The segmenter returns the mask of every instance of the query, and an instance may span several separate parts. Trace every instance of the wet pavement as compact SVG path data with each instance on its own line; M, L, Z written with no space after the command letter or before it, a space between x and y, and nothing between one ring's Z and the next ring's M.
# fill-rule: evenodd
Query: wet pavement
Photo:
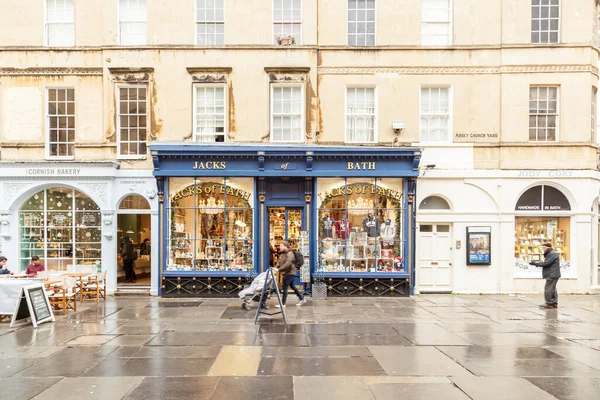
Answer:
M264 317L254 326L254 311L243 311L239 302L229 299L173 300L153 298L110 298L107 302L82 304L77 313L59 314L55 323L42 324L37 330L27 324L11 329L6 321L0 324L0 399L149 399L266 400L273 399L386 400L411 399L600 400L600 296L561 296L561 308L557 310L539 310L540 296L474 296L423 295L410 298L340 298L310 302L304 307L287 306L288 325L284 327L280 316Z

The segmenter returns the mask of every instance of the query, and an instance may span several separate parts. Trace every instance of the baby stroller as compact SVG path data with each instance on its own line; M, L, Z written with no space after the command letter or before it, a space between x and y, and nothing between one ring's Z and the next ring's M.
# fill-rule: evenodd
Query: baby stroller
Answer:
M259 303L262 290L264 286L267 275L266 271L256 276L249 286L241 291L240 291L238 295L242 301L242 307L246 310L250 310L250 305L252 301ZM272 278L269 278L269 282L267 282L267 287L264 300L263 298L263 307L266 308L266 301L270 296L272 288L273 280Z

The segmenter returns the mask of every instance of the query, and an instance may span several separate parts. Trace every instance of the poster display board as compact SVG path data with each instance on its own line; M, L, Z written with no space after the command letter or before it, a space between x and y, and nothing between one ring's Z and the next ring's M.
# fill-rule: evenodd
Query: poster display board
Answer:
M466 242L467 246L467 265L491 265L491 227L467 227L467 238Z
M54 322L55 320L50 303L43 284L36 284L22 287L12 318L10 327L13 327L16 322L29 318L35 329L41 323L50 321Z

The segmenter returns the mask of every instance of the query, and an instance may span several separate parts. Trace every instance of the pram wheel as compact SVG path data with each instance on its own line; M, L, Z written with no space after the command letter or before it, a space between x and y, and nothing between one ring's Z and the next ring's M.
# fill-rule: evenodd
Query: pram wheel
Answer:
M242 303L242 308L247 311L250 311L250 307L247 303L243 302L245 303Z

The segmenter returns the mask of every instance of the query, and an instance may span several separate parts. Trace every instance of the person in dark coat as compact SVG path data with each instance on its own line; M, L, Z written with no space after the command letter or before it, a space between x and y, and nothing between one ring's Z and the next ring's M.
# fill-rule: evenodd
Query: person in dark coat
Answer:
M125 236L123 241L123 245L122 249L121 254L126 275L126 281L130 283L136 283L136 275L133 267L134 259L135 261L134 252L136 251L129 237Z
M542 262L531 262L530 264L538 267L542 267L542 276L546 281L544 294L546 303L540 306L540 308L547 309L554 309L558 307L558 294L556 288L558 280L561 276L560 267L560 260L558 254L552 249L552 245L550 243L546 243L541 246L543 247L545 260Z

